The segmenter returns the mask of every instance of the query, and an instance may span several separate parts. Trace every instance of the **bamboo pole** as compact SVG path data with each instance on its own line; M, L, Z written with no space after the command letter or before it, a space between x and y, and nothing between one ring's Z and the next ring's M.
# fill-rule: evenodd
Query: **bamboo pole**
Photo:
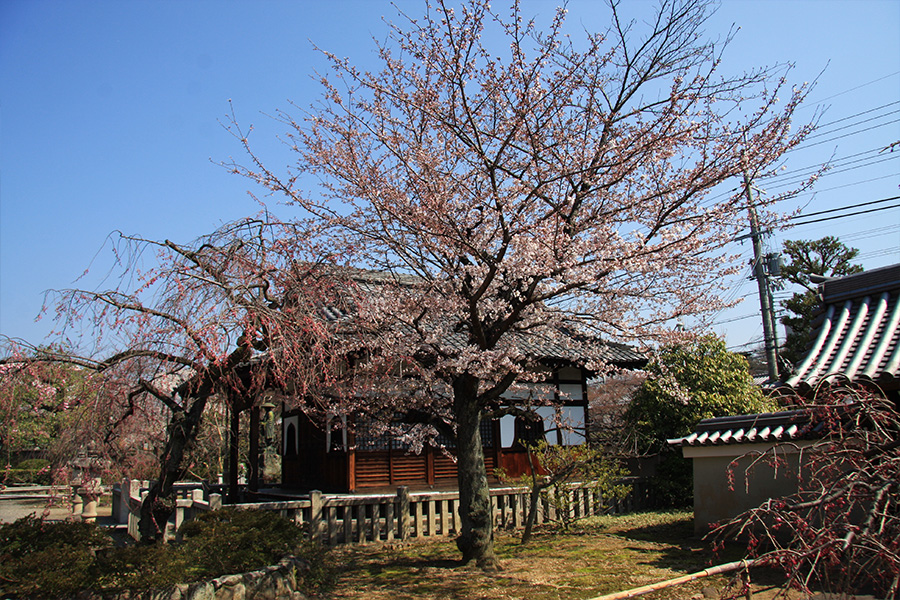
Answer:
M682 576L672 579L628 590L596 597L589 600L621 600L638 596L655 591L678 585L709 576L734 571L743 568L750 568L756 561L745 559L708 568L702 571Z

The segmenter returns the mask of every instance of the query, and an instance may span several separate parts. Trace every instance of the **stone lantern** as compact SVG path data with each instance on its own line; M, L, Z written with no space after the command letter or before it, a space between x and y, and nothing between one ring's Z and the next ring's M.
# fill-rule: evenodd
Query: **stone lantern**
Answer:
M272 401L271 397L267 397L264 403L261 404L262 414L262 441L263 449L261 459L261 472L267 480L271 480L272 476L280 473L280 454L277 447L277 432L278 424L274 409L277 407Z
M72 470L71 484L73 492L73 502L72 509L73 515L79 515L84 522L96 522L98 501L102 491L102 486L100 476L105 463L93 442L89 442L85 447L79 450L69 464Z

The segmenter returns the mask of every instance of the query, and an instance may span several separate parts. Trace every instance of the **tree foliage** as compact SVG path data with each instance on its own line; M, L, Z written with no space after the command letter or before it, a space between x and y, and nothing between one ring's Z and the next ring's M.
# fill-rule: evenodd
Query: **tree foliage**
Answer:
M766 397L754 383L745 357L727 350L724 341L714 336L706 336L693 341L664 347L647 366L648 377L634 395L625 417L633 431L639 453L656 453L667 449L666 440L688 434L701 419L723 416L767 412L777 409L777 404Z
M66 467L77 451L97 436L103 425L104 411L98 398L103 392L98 381L88 371L64 364L33 361L34 355L22 354L13 349L9 359L0 365L0 460L6 469L31 455L49 465L41 475L46 480L66 476ZM55 350L44 348L39 352L50 352Z
M570 446L554 445L543 439L526 446L530 470L516 479L506 478L501 472L501 480L530 489L529 502L521 543L526 544L530 539L541 500L553 508L553 513L564 529L568 529L577 518L584 518L584 512L580 511L577 516L572 504L571 491L576 484L581 489L588 489L595 493L600 493L606 502L615 502L625 497L631 489L622 479L629 473L616 460L602 449L588 444Z
M11 352L6 364L67 364L91 373L96 386L91 401L105 426L94 439L104 441L107 452L127 452L148 442L155 431L166 436L157 456L156 479L142 507L142 538L151 541L159 536L174 506L172 484L185 475L203 417L212 402L223 403L238 412L258 402L263 389L289 388L291 393L314 404L332 384L338 354L320 315L322 303L340 307L333 280L323 276L295 226L261 216L231 223L189 245L122 235L110 239L119 279L108 289L72 289L58 292L55 309L62 337L87 327L95 334L91 344L76 354L49 348L31 348L27 354ZM155 253L154 260L145 268L145 257Z
M772 499L718 527L710 535L720 541L736 538L748 541L749 554L781 569L787 577L786 586L829 593L839 597L849 597L861 593L873 593L882 598L896 598L900 592L900 439L900 413L895 403L870 390L845 390L809 401L797 399L799 406L806 408L816 423L823 426L824 436L802 451L802 472L792 474L798 478L800 492L787 497ZM793 441L776 445L763 456L755 456L746 473L735 473L735 480L745 485L756 465L778 463L780 453L797 449Z
M783 316L780 321L789 328L782 353L782 357L795 364L804 358L814 332L813 326L815 313L821 304L816 285L810 281L809 276L814 275L837 277L849 275L863 271L861 266L852 262L859 254L858 250L847 246L834 236L827 236L817 240L784 241L784 253L790 260L782 269L782 276L786 281L804 287L804 292L796 292L781 304L785 309L794 315Z
M773 411L777 405L763 394L754 384L745 357L727 351L724 341L714 336L705 336L694 341L665 346L647 366L648 377L634 395L625 415L630 442L639 455L657 455L659 461L651 481L652 494L661 506L687 506L691 503L693 487L691 463L670 450L666 440L688 434L699 421L705 418Z
M431 421L457 437L462 530L459 544L464 556L489 569L496 564L479 421L500 414L500 396L535 369L534 356L524 351L523 338L551 340L566 348L580 333L630 339L665 335L667 319L719 307L718 286L734 264L723 255L725 244L746 225L741 197L714 202L706 196L715 185L746 172L756 177L771 171L777 157L802 139L809 128L791 128L791 116L806 90L786 90L782 72L766 69L731 76L721 72L723 44L707 42L703 31L711 6L696 0L662 0L644 26L624 21L615 1L607 30L570 38L562 9L543 29L514 3L510 10L495 10L484 1L474 0L455 8L439 0L420 17L401 15L378 50L382 69L364 73L348 60L325 52L333 68L322 77L322 101L298 117L279 112L298 162L284 173L275 172L254 154L247 133L235 122L231 131L246 148L250 164L226 164L301 209L300 227L323 248L335 249L345 264L396 274L396 283L364 310L384 362L401 361L416 374ZM572 352L597 369L588 348ZM414 288L400 284L407 274L421 278Z

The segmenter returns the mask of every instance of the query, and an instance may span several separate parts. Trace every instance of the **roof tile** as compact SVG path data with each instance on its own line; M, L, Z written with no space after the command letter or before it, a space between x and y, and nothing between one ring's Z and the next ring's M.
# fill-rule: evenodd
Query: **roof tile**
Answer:
M855 382L873 382L885 387L896 387L900 380L900 286L900 264L826 282L821 286L825 311L818 335L808 355L796 368L794 374L785 381L786 385L800 391L805 391L836 380Z

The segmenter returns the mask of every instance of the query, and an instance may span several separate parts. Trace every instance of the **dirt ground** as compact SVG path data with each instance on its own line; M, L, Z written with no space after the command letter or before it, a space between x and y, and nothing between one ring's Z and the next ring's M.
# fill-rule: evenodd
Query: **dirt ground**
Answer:
M502 570L496 573L488 573L460 564L458 552L451 540L424 541L392 546L361 546L337 548L332 556L340 572L335 588L325 597L329 600L399 600L410 599L461 600L465 599L584 600L676 578L736 559L740 556L717 556L710 552L706 544L692 537L692 522L684 515L669 522L646 523L637 515L611 521L609 525L565 532L541 531L528 546L520 546L516 535L499 531L496 539ZM737 595L741 587L726 589L736 573L700 579L640 597L649 600L704 600ZM780 585L784 580L782 575L771 570L753 569L751 573L751 600L809 600L807 596L796 592L784 595ZM856 596L861 600L874 600L873 596Z
M0 502L0 523L6 523L13 522L26 516L33 515L53 520L63 520L73 518L70 502L63 500L57 500L50 503L43 501L26 501L5 499ZM98 521L102 522L111 520L111 508L108 503L98 508Z

